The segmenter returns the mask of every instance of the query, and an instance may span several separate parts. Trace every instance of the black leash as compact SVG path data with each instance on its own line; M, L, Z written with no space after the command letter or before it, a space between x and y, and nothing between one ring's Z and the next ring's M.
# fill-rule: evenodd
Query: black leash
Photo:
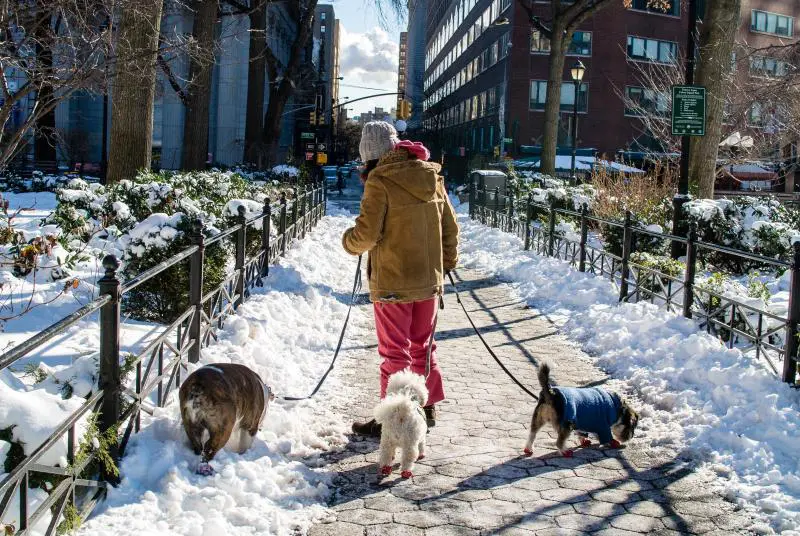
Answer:
M359 256L353 288L347 313L339 338L332 360L328 368L313 390L308 396L300 397L291 397L285 396L280 399L290 401L298 401L310 399L317 393L326 380L329 374L333 369L340 352L353 307L355 303L356 296L362 287L361 272L362 260L362 256Z
M539 400L539 397L522 384L506 367L500 360L484 338L475 324L461 299L457 286L453 277L452 272L448 272L448 276L457 300L473 329L483 344L490 355L497 363L501 368L523 391L536 400Z

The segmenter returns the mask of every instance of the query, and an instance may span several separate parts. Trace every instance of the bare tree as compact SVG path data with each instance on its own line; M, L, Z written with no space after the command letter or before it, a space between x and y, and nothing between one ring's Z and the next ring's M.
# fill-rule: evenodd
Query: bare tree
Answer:
M267 16L268 2L263 0L253 0L253 5L248 13L250 24L248 77L247 104L245 132L245 162L253 164L261 164L264 157L262 132L264 105L264 88L266 79L267 27Z
M112 104L111 137L107 178L109 182L133 178L140 169L149 170L151 165L154 104L155 98L156 71L163 0L121 0L121 17L118 30L116 50L120 60L115 69Z
M575 0L569 4L560 0L550 0L550 21L544 20L537 15L534 8L534 0L517 0L528 15L530 24L550 41L549 66L544 115L544 128L541 161L541 169L543 173L554 174L557 144L562 82L564 75L565 57L573 38L574 33L585 21L598 12L620 0ZM666 11L674 0L648 0L648 6L662 9ZM632 0L622 0L623 7L630 7Z
M6 2L0 9L0 67L3 75L0 80L0 168L5 168L9 162L28 141L37 124L42 123L60 103L80 89L93 90L103 86L106 67L114 60L111 50L111 28L103 23L109 19L114 3L110 0L37 0L24 2Z
M689 165L689 176L695 178L699 186L698 194L702 198L713 198L719 142L722 133L725 95L731 76L731 55L737 30L740 22L741 0L716 0L707 3L699 38L699 60L695 75L695 84L705 87L707 96L706 111L706 127L705 136L691 138Z

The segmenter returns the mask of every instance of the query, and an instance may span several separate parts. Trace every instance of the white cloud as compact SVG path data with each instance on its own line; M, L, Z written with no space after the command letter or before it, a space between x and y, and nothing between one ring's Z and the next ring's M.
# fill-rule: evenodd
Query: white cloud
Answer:
M340 75L345 78L344 83L352 85L363 85L371 87L388 88L396 88L399 47L398 43L391 41L388 33L378 27L365 33L350 33L341 25L340 42Z

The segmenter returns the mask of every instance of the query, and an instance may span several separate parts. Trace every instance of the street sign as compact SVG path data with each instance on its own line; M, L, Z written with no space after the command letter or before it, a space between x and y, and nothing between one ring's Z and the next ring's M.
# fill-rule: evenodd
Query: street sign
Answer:
M512 143L513 141L513 139L511 138L504 138L503 141L505 143Z
M310 161L314 159L314 153L312 152L306 152L305 155L307 161Z
M704 136L706 124L706 88L699 86L676 86L672 87L673 93L672 118L672 136Z
M317 153L317 164L319 165L323 165L327 164L328 159L327 158L327 154L325 153L319 152L321 153Z
M317 151L321 152L325 152L326 150L326 144L322 143L318 143L317 146Z
M315 136L314 137L314 133L310 132L302 132L301 135L301 139L309 139L313 140Z
M315 151L315 144L313 143L307 143L306 146L306 151L310 151L311 152Z

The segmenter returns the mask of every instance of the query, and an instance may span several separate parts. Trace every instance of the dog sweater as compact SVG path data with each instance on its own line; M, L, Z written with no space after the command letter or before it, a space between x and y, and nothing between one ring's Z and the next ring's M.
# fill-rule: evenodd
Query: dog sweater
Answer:
M558 387L553 389L562 399L564 403L564 411L561 424L572 424L576 430L597 434L601 444L609 444L613 438L611 432L611 426L617 421L618 413L621 407L621 403L617 396L599 388L580 388Z

